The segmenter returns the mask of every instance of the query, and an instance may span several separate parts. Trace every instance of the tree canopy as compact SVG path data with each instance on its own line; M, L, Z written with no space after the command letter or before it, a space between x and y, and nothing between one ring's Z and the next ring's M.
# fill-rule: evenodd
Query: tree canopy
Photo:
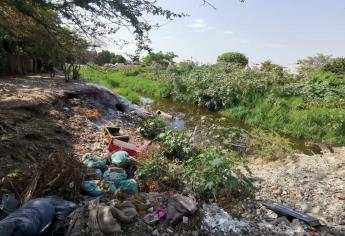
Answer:
M150 52L147 56L143 58L143 62L147 65L157 64L158 65L166 67L167 66L172 63L173 63L173 59L177 57L177 56L175 53L171 52L163 53L161 50L160 52L154 53L155 52Z
M220 62L232 64L240 66L247 66L248 64L248 59L244 54L237 52L227 52L222 54L218 57L217 62Z
M107 35L112 35L123 27L131 31L135 38L138 44L138 49L147 49L148 38L147 34L154 26L144 19L145 15L161 16L169 20L178 17L184 16L184 14L178 14L158 6L155 1L141 0L124 0L120 1L108 0L18 0L2 0L0 3L0 11L5 14L9 11L15 11L23 16L31 22L33 22L43 28L50 34L55 35L56 28L65 27L75 30L79 34L91 38L98 38ZM58 21L54 22L46 21L46 16L54 13Z

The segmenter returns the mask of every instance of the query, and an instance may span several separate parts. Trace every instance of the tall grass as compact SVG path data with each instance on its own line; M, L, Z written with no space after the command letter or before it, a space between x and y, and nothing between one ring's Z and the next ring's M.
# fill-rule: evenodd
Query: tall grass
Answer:
M158 81L152 80L144 77L135 72L135 68L129 69L130 68L112 69L103 69L99 67L89 66L83 66L80 71L82 79L87 81L105 86L111 89L115 92L125 97L129 100L135 103L139 103L141 96L155 97L159 97L163 96L167 88L164 84Z

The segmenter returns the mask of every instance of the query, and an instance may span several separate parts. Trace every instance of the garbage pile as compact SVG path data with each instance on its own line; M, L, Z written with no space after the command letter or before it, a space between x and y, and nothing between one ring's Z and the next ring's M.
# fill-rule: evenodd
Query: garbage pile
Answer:
M138 205L139 194L137 181L133 178L138 161L134 158L139 155L145 147L145 145L140 148L133 144L129 143L129 137L119 133L120 128L108 127L103 131L109 153L104 158L91 153L86 153L81 159L81 166L74 165L73 171L67 166L69 162L59 165L60 170L54 167L54 172L40 170L48 180L43 183L53 189L55 184L59 183L59 192L64 190L60 182L68 189L74 189L82 194L78 199L73 198L79 205L57 196L41 197L45 195L41 188L39 181L41 174L37 174L38 178L32 177L33 187L30 187L30 194L24 198L16 199L14 194L7 194L3 196L0 212L0 235L6 236L37 235L41 234L50 235L65 235L72 236L89 234L90 235L103 235L123 233L127 233L136 228L137 232L133 235L142 234L146 235L155 234L159 232L174 232L174 228L181 222L187 224L190 216L197 212L197 203L192 197L170 193L159 194L164 201L160 202L159 199L150 200L151 192L142 200L144 204ZM64 182L62 177L74 176L73 172L81 173L80 181ZM48 174L54 174L54 178Z
M136 160L129 156L127 152L123 151L118 151L111 154L106 160L102 160L94 156L90 153L85 154L82 159L83 163L88 167L87 172L87 178L92 178L82 182L81 187L82 192L92 197L96 197L101 196L108 193L113 194L116 192L124 192L130 194L134 194L138 192L138 187L137 183L134 179L128 178L126 171L123 168L129 167L135 163L136 163Z

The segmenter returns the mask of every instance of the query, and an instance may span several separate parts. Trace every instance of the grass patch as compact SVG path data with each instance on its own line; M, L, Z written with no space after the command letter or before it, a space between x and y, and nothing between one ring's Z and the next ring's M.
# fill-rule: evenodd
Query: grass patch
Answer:
M135 103L139 103L141 96L155 97L159 97L166 92L166 86L161 82L149 79L142 76L138 73L134 73L135 69L130 69L126 67L118 69L104 69L97 67L83 66L80 71L81 77L86 81L98 84L105 86L109 88L120 95L125 97L129 100Z

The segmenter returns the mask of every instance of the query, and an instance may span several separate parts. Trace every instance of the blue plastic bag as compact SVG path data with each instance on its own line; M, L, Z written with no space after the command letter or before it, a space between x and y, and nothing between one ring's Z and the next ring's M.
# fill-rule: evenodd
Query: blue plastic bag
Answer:
M120 182L120 191L130 194L136 194L138 191L138 186L137 182L133 179L127 179L129 180L124 180Z
M30 201L24 205L19 209L15 211L1 221L0 222L0 236L32 236L37 235L42 232L50 226L54 217L55 213L55 208L49 199L39 198Z
M117 190L116 189L114 182L110 181L91 180L89 181L83 181L81 185L81 189L88 195L93 197L97 197L107 193L113 193ZM101 188L101 184L107 185L107 188Z
M110 156L110 162L116 166L120 167L124 167L129 164L130 158L129 159L129 154L125 151L118 151L114 153Z
M100 169L103 172L107 169L106 162L105 160L99 160L94 157L91 153L88 153L84 155L82 159L83 161L83 165L84 163L87 167L92 168Z
M122 181L127 179L127 175L126 172L111 172L108 170L104 172L103 177L105 180L114 182L115 186L119 186L121 181Z
M78 207L78 205L72 202L64 200L64 199L57 196L48 196L50 197L46 197L43 199L49 200L52 205L54 206L55 210L55 215L53 219L52 230L54 231L64 226L65 221L68 215L74 210Z

